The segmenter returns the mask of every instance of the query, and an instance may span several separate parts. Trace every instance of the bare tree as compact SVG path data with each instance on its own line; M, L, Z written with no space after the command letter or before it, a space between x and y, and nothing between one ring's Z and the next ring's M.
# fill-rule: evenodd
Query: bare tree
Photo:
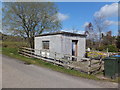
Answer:
M94 41L95 37L95 34L93 26L91 22L89 23L87 23L89 24L85 26L85 33L83 33L87 35L87 39L92 40L90 41Z
M55 4L54 3L46 2L42 3L44 2L6 2L4 3L3 4L3 21L2 19L3 23L3 29L8 28L9 32L19 35L20 35L25 38L27 38L31 48L34 48L34 37L37 35L41 34L45 32L53 32L60 29L61 28L61 24L59 20L58 21L57 16L58 10Z
M86 43L87 47L92 48L93 48L93 44L94 44L96 38L94 37L96 37L95 34L93 26L91 22L89 23L85 26L85 33L83 34L87 35L87 38Z
M95 17L94 20L94 28L96 31L97 33L98 31L99 44L99 48L101 46L102 36L102 32L106 30L108 27L109 26L104 23L106 19L102 14L101 16Z

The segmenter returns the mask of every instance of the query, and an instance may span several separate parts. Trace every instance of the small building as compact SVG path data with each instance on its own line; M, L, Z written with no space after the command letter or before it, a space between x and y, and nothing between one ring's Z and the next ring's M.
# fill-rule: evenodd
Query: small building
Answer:
M77 58L76 60L80 60L81 58L85 56L86 44L86 35L82 34L78 34L69 32L65 32L61 31L61 32L52 33L39 35L35 37L35 49L38 50L42 50L40 51L36 51L34 52L38 55L40 55L40 54L44 56L45 54L45 52L47 52L46 55L46 57L53 58L54 58L55 55L54 55L56 52L56 57L59 58L67 58L66 55L76 56L80 58L79 59ZM71 58L72 61L74 59L75 60L74 58Z

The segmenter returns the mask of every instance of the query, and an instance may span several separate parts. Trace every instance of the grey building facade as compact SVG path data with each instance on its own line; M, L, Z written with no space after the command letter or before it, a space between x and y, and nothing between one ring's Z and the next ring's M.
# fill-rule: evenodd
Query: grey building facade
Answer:
M79 57L77 60L79 60L85 56L86 44L86 35L81 34L77 34L68 32L55 32L57 33L43 34L35 37L35 49L38 50L42 50L41 52L39 51L35 51L35 54L39 55L40 53L44 56L45 55L50 58L54 58L55 55L54 54L56 51L56 57L59 58L66 58L66 55L69 55ZM47 51L46 55L45 52L45 51ZM71 59L72 61L72 58Z

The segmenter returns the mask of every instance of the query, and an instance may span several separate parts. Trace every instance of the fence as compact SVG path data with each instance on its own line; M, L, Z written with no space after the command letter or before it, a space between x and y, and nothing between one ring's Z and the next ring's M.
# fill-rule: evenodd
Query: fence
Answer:
M96 74L96 73L101 71L102 70L101 66L102 68L102 60L92 60L88 58L82 58L82 59L78 61L72 61L71 57L72 58L74 58L74 60L76 59L80 59L80 57L78 57L70 55L64 54L64 58L60 58L59 56L62 55L61 53L51 52L47 50L41 50L29 48L25 47L21 47L23 48L19 48L18 52L20 52L18 53L24 56L35 58L36 58L52 63L56 65L62 66L68 68L77 70L83 72L90 74ZM35 52L39 52L39 54L37 53ZM49 55L52 54L52 56Z

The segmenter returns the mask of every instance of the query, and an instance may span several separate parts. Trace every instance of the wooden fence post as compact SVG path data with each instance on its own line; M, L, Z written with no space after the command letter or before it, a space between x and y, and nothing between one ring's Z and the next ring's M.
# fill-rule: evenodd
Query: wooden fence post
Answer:
M43 56L41 54L41 49L40 52L39 56Z
M68 58L68 64L70 64L70 55Z
M32 54L32 50L29 51L31 51L30 55L31 55L30 57L32 58Z
M91 72L91 60L92 59L88 60L88 74L92 73Z
M54 61L54 65L55 65L56 57L56 51L55 53Z
M18 52L20 55L20 48L18 48Z
M100 67L99 69L103 68L102 67L102 58L101 58L99 63Z
M45 58L47 58L47 51L45 49Z

